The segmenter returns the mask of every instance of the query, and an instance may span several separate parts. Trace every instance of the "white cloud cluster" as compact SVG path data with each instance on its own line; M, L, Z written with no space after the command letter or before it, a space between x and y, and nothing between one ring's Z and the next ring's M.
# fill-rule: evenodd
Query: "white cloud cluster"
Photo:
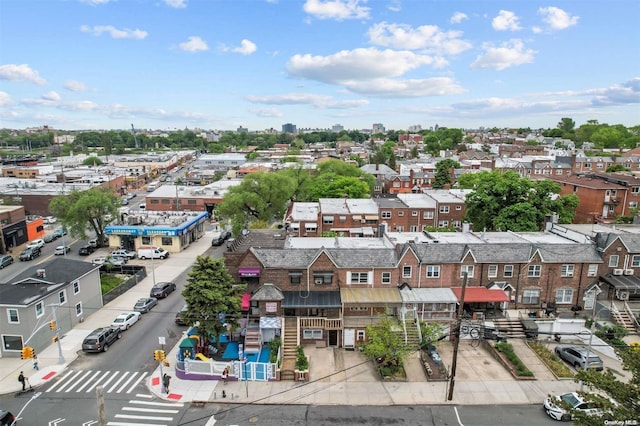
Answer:
M145 31L137 29L133 30L127 29L119 29L114 27L110 25L101 25L90 27L92 26L82 25L80 29L83 32L90 33L96 36L99 36L105 33L109 35L115 39L144 39L147 37L148 33Z
M186 8L187 4L187 0L164 0L164 3L169 7L178 9L182 8Z
M368 19L370 15L370 8L359 5L367 1L353 0L306 0L303 9L306 13L322 20L327 19L331 19L340 21L350 19Z
M12 101L10 96L8 93L0 91L0 107L4 107L8 106L12 104Z
M89 4L94 6L102 4L106 4L112 1L113 0L80 0L81 3L84 3Z
M578 24L579 17L571 15L565 11L559 8L551 6L551 7L540 8L538 11L538 14L542 15L542 20L553 30L562 30Z
M290 94L274 95L252 96L247 96L246 99L253 103L257 103L275 105L309 105L319 109L347 109L367 105L369 102L363 99L357 100L335 100L332 96L304 93L288 93Z
M41 86L47 84L46 80L40 77L38 72L30 68L30 66L26 64L8 64L0 66L0 79L12 81L27 81Z
M201 38L197 36L190 36L187 41L179 44L179 48L182 50L193 53L201 51L206 51L209 49L207 43Z
M498 15L492 21L492 27L497 31L516 31L521 29L519 22L519 17L515 15L513 11L500 10Z
M253 42L249 41L251 40L243 39L240 46L232 49L234 52L239 53L243 55L249 55L253 53L257 50L257 47Z
M81 92L88 91L89 89L85 84L79 81L73 80L69 80L65 82L64 87L67 90L74 92Z
M465 40L461 39L462 32L458 31L442 31L438 26L432 25L425 25L414 28L408 25L382 22L369 27L368 36L371 43L376 45L398 49L418 50L419 49L435 53L449 55L456 55L472 47L471 43Z
M49 101L56 102L61 100L61 96L56 92L55 91L51 91L42 95L42 99Z
M468 15L464 14L466 13L459 12L455 12L453 16L450 19L450 23L454 24L458 24L465 20L469 20Z
M531 49L525 49L524 44L520 39L512 39L497 46L492 43L483 43L482 47L485 52L478 56L475 61L471 64L471 68L494 69L500 71L513 66L520 65L533 62L535 51Z

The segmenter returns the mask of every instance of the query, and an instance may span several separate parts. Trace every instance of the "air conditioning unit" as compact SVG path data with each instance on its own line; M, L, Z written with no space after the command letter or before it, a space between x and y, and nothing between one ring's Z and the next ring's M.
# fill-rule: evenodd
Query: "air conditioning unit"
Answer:
M613 275L614 275L618 276L623 275L623 269L614 269L613 271Z
M616 293L616 297L620 300L626 301L629 300L629 292L627 291L617 291Z
M316 278L314 282L314 283L318 285L319 284L323 284L323 279L321 278Z
M634 270L632 269L625 269L624 271L624 275L628 275L626 276L632 275L634 274Z

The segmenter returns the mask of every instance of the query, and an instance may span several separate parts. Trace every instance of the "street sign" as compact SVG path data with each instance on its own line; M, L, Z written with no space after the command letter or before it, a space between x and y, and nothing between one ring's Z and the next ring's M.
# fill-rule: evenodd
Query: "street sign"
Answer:
M159 336L159 344L161 345L165 345L166 343L166 338L163 336Z

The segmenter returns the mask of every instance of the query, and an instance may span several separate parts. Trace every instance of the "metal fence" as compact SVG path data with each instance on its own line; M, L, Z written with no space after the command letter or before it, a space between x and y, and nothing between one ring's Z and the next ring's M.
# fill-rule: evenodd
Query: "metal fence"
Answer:
M103 295L103 303L106 304L112 301L136 285L147 276L146 267L138 265L124 265L121 267L112 267L109 273L118 273L130 275L128 279L120 285L111 290ZM101 272L102 274L102 267Z

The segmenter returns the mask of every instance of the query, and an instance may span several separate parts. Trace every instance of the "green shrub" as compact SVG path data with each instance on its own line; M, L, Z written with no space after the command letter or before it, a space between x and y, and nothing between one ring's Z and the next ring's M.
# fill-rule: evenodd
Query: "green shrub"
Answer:
M270 354L269 358L269 362L275 364L278 360L278 352L281 346L281 338L279 337L274 337L269 343Z
M574 376L573 372L569 369L563 361L543 344L540 342L531 342L527 344L538 356L552 371L557 377L569 378Z
M296 369L301 371L308 370L309 366L309 364L308 359L304 353L304 349L302 345L300 345L296 347L296 352L297 354L295 367Z
M522 362L513 349L512 345L506 342L499 342L495 344L495 349L504 354L506 359L509 361L514 368L517 376L524 377L530 377L534 375Z

